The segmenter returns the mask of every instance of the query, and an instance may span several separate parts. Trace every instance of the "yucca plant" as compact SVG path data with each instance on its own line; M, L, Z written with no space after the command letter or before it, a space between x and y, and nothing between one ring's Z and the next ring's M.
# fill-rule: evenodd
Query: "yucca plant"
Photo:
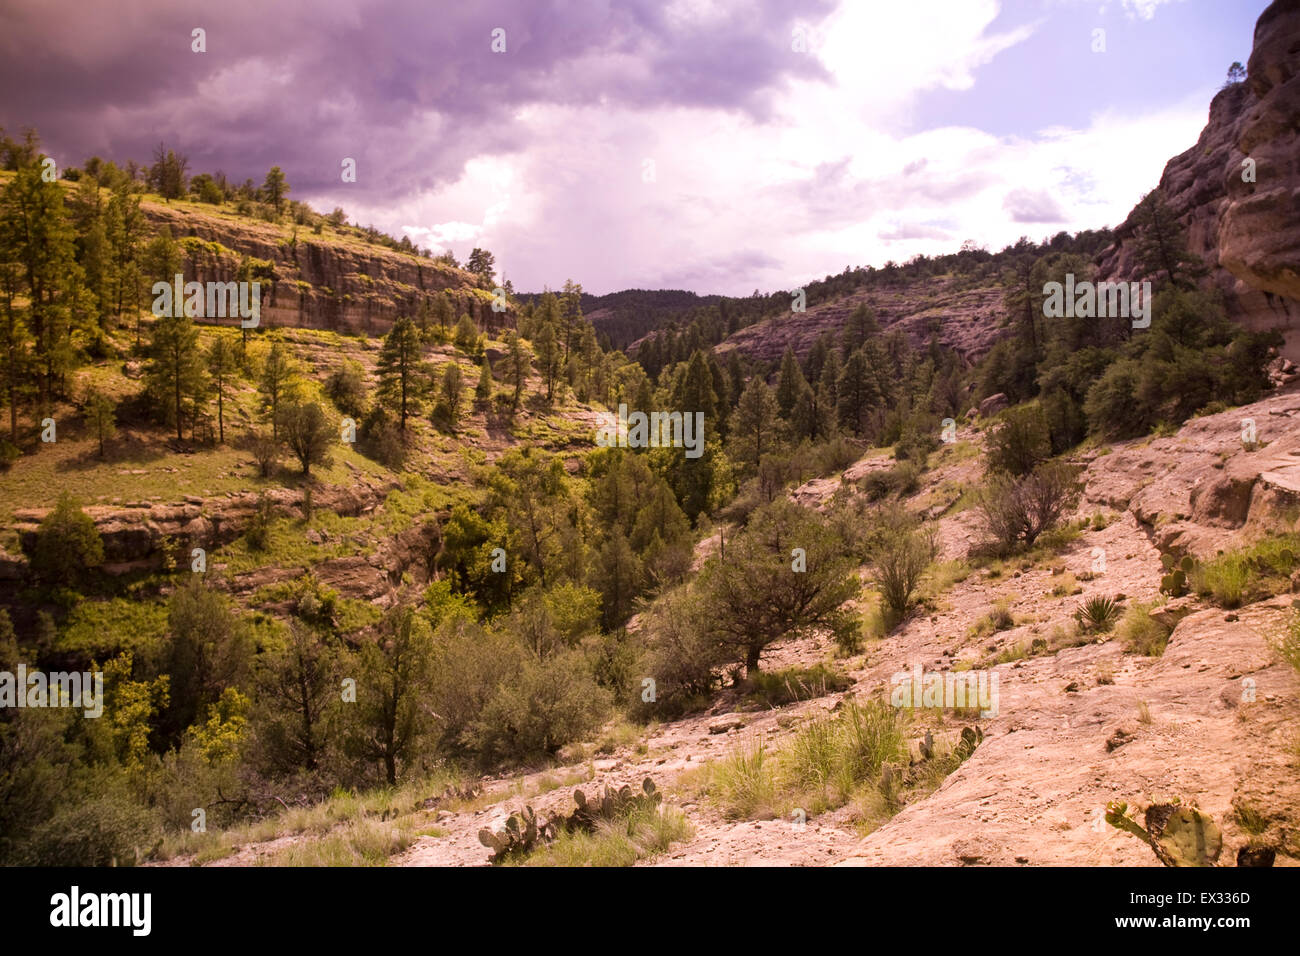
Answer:
M1080 605L1075 614L1080 626L1085 630L1100 633L1106 633L1113 627L1121 612L1120 606L1113 598L1099 595L1088 599Z

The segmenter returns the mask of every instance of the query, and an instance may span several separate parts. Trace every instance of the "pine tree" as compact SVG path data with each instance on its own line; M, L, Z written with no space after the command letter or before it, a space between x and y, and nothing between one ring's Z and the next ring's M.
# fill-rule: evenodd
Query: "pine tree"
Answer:
M880 333L880 328L873 310L867 304L862 303L850 315L842 334L841 352L846 359L855 351L863 346L866 342Z
M129 183L124 182L114 187L106 208L105 225L109 257L106 273L106 290L115 322L120 323L124 312L134 313L140 306L140 286L143 279L137 260L139 246L145 227L143 214L140 207L140 196L132 192Z
M772 450L777 438L776 427L779 409L770 389L763 381L761 376L755 375L749 381L734 413L730 433L731 439L737 450L737 459L743 462L753 472L757 472L764 454Z
M796 403L807 383L794 355L793 349L788 345L783 356L778 380L776 396L781 417L789 419Z
M837 415L840 426L850 430L855 437L861 437L866 430L868 413L879 404L879 396L871 369L868 364L864 351L860 349L852 353L844 366L836 386L837 402Z
M224 404L233 387L232 380L237 368L237 358L236 351L224 335L218 335L208 350L207 358L213 393L217 403L219 434L219 442L224 444Z
M447 422L450 430L454 434L457 428L463 401L463 374L459 365L454 361L445 366L440 384L441 402L445 410Z
M186 402L190 403L196 411L201 404L206 387L206 379L200 355L198 331L190 317L166 315L155 320L151 330L150 359L146 374L148 388L160 403L168 423L175 423L177 440L182 440Z
M511 409L516 411L519 407L530 363L530 359L527 347L517 333L513 331L507 335L506 343L507 351L506 362L507 366L506 379L513 387Z
M75 261L74 234L65 213L62 187L42 179L42 167L36 160L22 165L0 195L0 231L5 235L4 246L7 259L16 265L17 294L27 298L26 327L30 336L32 364L28 367L35 373L41 411L51 410L54 398L74 360L70 341L72 300L76 297L82 271Z
M490 359L485 355L482 360L480 374L475 390L475 401L484 406L489 404L492 397L494 384L493 379Z
M425 375L422 365L422 349L418 331L411 319L404 317L398 320L385 338L377 364L379 376L379 395L381 400L397 406L400 430L405 433L408 415L417 411L426 389Z
M262 188L263 193L267 201L275 208L277 215L281 213L286 196L291 190L284 173L279 166L272 166L268 172Z
M1162 189L1156 188L1143 197L1134 212L1136 231L1136 256L1148 275L1164 272L1167 282L1172 286L1190 288L1194 286L1194 279L1205 273L1204 265L1189 251L1186 230L1172 210Z
M546 323L541 326L533 343L535 351L535 363L545 385L545 397L548 404L553 400L555 384L561 368L563 359L560 343L554 325Z
M274 340L265 360L259 384L259 392L263 413L272 425L272 440L279 441L278 421L280 408L288 396L296 370L292 357L282 342Z
M103 459L105 452L105 442L117 435L115 412L115 405L104 394L98 391L93 391L88 397L86 405L86 420L98 439L99 451L99 457Z

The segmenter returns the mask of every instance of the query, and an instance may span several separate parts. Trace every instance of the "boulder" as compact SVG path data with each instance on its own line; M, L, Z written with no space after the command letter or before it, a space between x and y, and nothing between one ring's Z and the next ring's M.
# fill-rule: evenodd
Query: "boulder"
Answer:
M996 393L989 396L982 401L979 406L979 416L982 418L987 418L992 416L1005 409L1009 406L1009 399L1005 393Z
M1191 490L1192 520L1200 524L1236 528L1244 524L1250 511L1251 496L1257 480L1256 476L1238 477L1222 475L1203 482Z

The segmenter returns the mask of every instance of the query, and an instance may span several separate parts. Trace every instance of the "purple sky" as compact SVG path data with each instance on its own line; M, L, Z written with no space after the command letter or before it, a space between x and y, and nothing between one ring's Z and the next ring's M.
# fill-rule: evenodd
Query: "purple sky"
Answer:
M331 0L124 0L91 6L70 0L1 0L0 122L11 134L33 125L62 167L91 155L145 161L159 139L189 155L192 172L222 169L231 179L262 178L270 164L283 167L297 197L325 211L340 204L352 219L464 257L475 244L491 249L517 289L557 288L569 277L596 294L634 286L740 294L785 288L856 265L955 250L968 237L986 246L1119 222L1172 156L1193 144L1230 62L1248 58L1254 22L1267 0L790 0L634 2ZM340 181L343 158L356 159L357 183ZM207 53L190 52L193 28L205 29ZM491 51L495 28L505 30L505 53ZM1095 29L1104 30L1105 52L1093 52Z

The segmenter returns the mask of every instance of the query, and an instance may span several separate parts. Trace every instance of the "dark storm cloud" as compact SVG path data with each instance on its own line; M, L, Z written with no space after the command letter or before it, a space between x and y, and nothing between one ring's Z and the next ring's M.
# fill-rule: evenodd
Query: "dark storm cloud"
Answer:
M260 177L271 164L282 165L299 195L338 186L341 159L356 158L359 182L350 188L374 203L457 178L465 159L486 153L508 153L528 146L511 117L529 104L711 107L736 110L761 120L787 77L820 75L816 59L790 53L790 29L795 20L825 15L829 0L749 3L720 21L684 22L655 0L576 4L555 0L445 4L399 0L270 3L231 0L205 5L138 0L98 5L11 0L0 39L0 123L11 131L35 125L48 149L66 165L92 154L144 161L160 140L190 155L192 171L223 169L231 178ZM191 53L191 30L206 29L207 53ZM491 53L491 31L506 30L507 53Z

